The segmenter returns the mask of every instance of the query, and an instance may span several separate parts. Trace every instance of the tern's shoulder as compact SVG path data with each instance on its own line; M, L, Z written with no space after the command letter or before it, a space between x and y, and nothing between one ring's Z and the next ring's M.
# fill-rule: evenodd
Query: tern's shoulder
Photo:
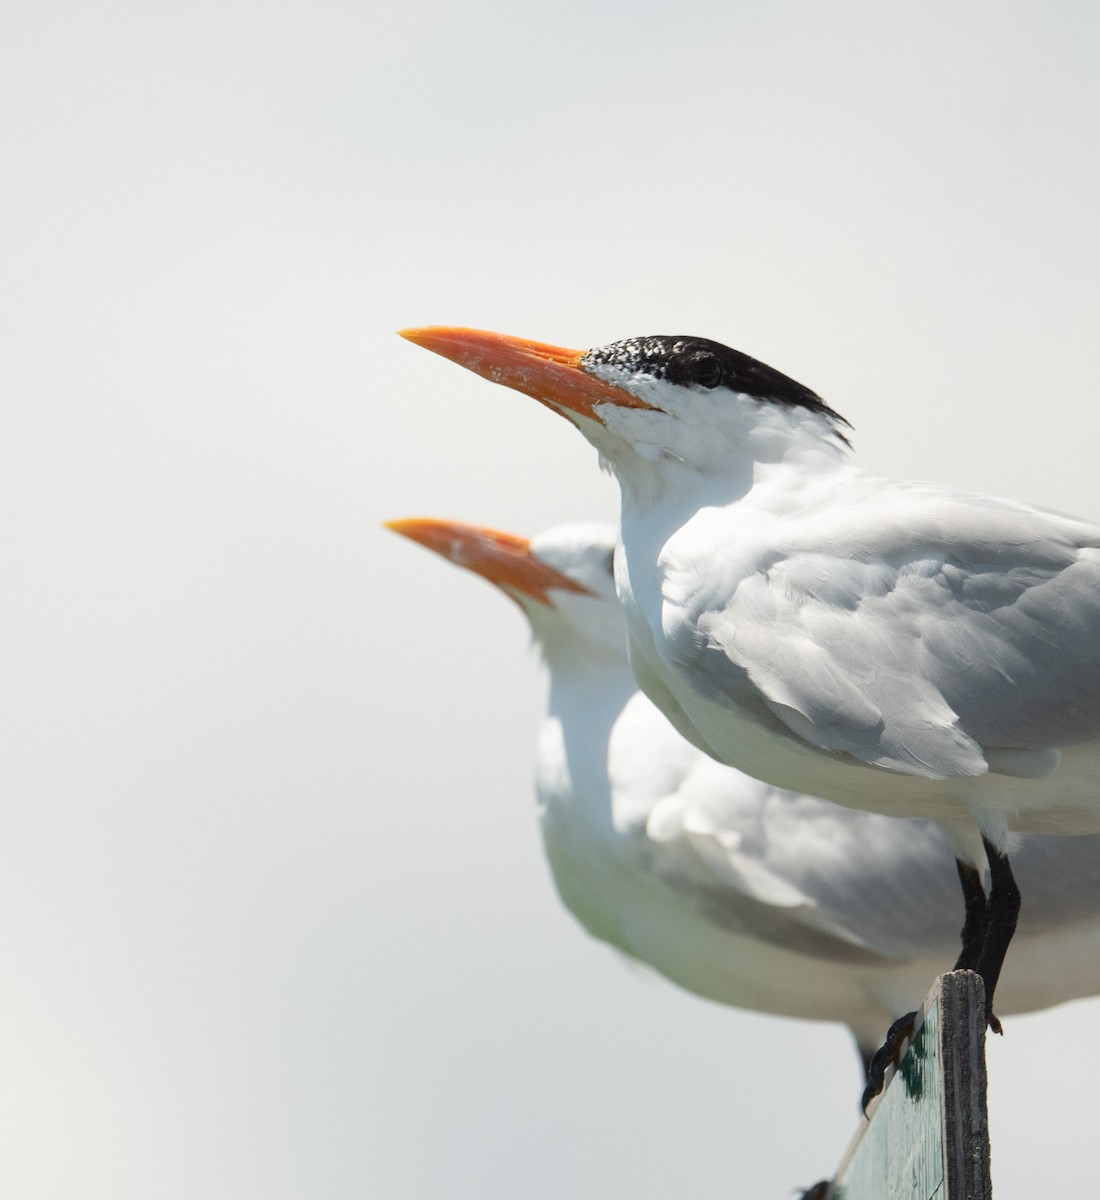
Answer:
M957 601L984 607L1017 595L1031 585L1046 581L1081 563L1100 564L1100 525L1084 519L1002 498L957 491L927 483L887 480L853 470L830 480L827 490L814 480L790 497L765 488L736 505L700 510L660 547L662 601L695 619L699 614L727 607L731 601L754 607L766 594L772 604L815 602L844 609L911 588L922 590L934 578Z
M1052 577L1080 561L1100 561L1100 525L1088 520L1007 499L958 491L928 483L889 480L851 469L786 488L760 486L736 504L701 508L654 551L660 567L662 602L694 619L698 614L725 607L733 596L741 603L757 603L761 580L781 595L850 607L915 580L940 575L957 591L976 581L977 591Z
M801 514L804 519L796 524L803 536L849 538L882 551L911 556L926 551L952 551L973 560L996 561L1031 555L1057 563L1066 550L1100 547L1100 525L1093 521L1007 498L958 490L926 482L888 480L855 469L840 477L827 499Z

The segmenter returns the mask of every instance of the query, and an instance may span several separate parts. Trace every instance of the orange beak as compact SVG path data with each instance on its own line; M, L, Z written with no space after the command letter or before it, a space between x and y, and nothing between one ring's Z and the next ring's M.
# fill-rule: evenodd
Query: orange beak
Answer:
M426 547L457 565L481 575L509 594L518 592L540 603L551 606L549 591L553 588L591 595L587 588L538 559L531 551L528 539L478 526L429 518L412 518L385 522L386 527Z
M528 395L558 411L573 412L598 420L594 408L601 404L613 404L622 407L646 408L651 407L624 389L594 377L580 365L586 352L563 348L495 333L455 327L434 326L400 331L400 336L445 357L494 382L502 384Z

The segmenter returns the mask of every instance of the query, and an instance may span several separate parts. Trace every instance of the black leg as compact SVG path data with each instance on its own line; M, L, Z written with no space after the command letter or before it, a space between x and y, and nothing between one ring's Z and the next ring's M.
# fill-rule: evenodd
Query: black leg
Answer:
M964 922L961 932L961 945L959 957L953 969L977 970L986 943L988 924L987 901L982 884L981 872L959 860L955 861L964 899ZM872 1098L881 1091L887 1067L897 1064L901 1047L911 1034L917 1014L911 1011L895 1021L888 1032L884 1043L869 1059L864 1055L867 1079L867 1085L861 1099L861 1105L864 1112ZM987 1007L987 1015L993 1020L991 1007Z
M1021 903L1020 893L1014 879L1007 855L1000 852L987 840L983 839L990 868L991 884L987 905L987 924L985 940L975 969L982 977L985 988L987 1022L991 1030L1001 1033L1001 1025L993 1013L993 996L1008 948L1015 930Z
M965 911L964 923L961 932L961 949L953 970L976 970L987 933L987 902L982 883L981 873L975 868L957 859L956 866L964 897Z

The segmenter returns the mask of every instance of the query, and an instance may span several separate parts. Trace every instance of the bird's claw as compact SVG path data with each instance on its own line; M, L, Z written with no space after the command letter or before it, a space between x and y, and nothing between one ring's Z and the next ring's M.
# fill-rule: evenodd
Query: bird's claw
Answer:
M827 1179L819 1182L807 1189L800 1191L800 1200L827 1200L832 1181Z
M890 1027L883 1044L871 1058L867 1073L868 1082L861 1098L861 1109L865 1113L872 1099L880 1093L884 1085L886 1069L890 1066L897 1066L900 1060L902 1047L906 1040L912 1036L917 1014L914 1010L897 1019Z

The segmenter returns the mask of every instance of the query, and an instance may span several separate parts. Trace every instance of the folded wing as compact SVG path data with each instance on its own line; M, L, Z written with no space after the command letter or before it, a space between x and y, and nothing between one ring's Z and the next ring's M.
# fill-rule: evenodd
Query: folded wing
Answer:
M850 506L832 506L826 521L812 514L785 525L785 543L742 571L719 603L692 582L692 572L668 572L664 616L669 654L715 697L747 706L763 703L785 727L816 746L888 769L935 778L977 775L991 769L1023 775L1045 774L1058 763L1052 750L1100 737L1100 530L1083 522L1007 502L949 493L923 485L898 485L885 496L877 489L873 512L854 495Z

